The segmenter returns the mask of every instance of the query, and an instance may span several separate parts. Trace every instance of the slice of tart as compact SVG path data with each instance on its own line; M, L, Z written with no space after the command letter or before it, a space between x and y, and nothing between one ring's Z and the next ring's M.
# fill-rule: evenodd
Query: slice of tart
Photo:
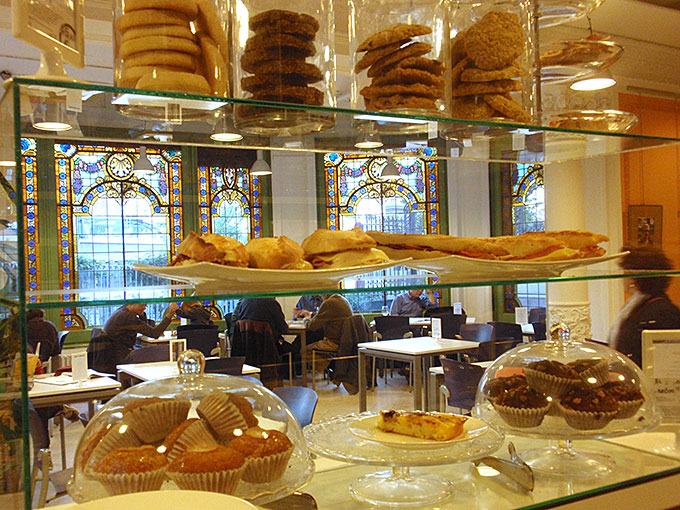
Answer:
M411 412L390 410L388 411L381 411L377 426L382 431L437 441L447 441L458 437L464 434L464 424L467 418L455 415L423 412Z

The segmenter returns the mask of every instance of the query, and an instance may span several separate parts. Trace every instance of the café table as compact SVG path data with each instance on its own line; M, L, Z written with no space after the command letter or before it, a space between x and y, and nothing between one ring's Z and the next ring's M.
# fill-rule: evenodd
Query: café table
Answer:
M414 337L410 338L375 342L358 343L359 382L359 412L365 412L367 406L366 389L367 381L365 381L368 358L379 358L407 362L413 365L414 384L413 395L414 401L413 406L415 410L429 410L429 403L426 397L423 407L423 388L427 397L429 389L429 369L432 365L433 360L436 356L469 351L477 351L478 342L450 339L437 339L430 337Z
M164 361L157 362L130 364L122 364L116 366L118 373L118 379L124 388L138 383L169 376L175 376L179 375L179 370L176 362ZM247 375L259 378L260 368L244 364L242 371L242 375Z

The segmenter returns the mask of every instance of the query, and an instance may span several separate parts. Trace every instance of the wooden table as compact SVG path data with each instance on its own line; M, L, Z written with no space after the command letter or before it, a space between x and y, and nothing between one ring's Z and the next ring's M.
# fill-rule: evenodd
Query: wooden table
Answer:
M159 378L179 375L179 370L176 362L164 361L159 362L155 362L136 364L127 364L117 365L118 379L124 387L128 387L137 383ZM242 371L242 375L249 375L259 378L260 368L244 364Z
M429 403L427 397L423 406L423 387L427 396L429 391L429 369L435 356L450 354L463 351L476 351L479 344L475 342L450 339L435 339L431 337L415 337L411 338L363 343L358 344L359 381L359 412L366 411L366 368L369 357L387 359L399 361L405 361L413 364L414 378L414 389L413 393L415 410L429 410Z

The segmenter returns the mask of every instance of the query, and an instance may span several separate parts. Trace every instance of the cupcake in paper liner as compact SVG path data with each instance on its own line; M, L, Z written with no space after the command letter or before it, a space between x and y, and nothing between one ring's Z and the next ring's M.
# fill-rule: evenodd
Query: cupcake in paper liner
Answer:
M572 368L577 372L584 384L590 387L599 387L606 383L609 379L609 369L607 361L601 358L583 358L567 363L567 366Z
M142 444L140 440L126 423L113 424L109 424L101 428L92 436L86 440L86 444L81 451L80 464L84 466L95 463L109 453L119 448L136 447Z
M146 445L137 447L123 448L112 451L99 460L86 474L98 480L111 495L148 491L159 490L165 478L165 473L168 465L165 456L157 451L153 446Z
M492 404L499 415L505 422L514 427L525 428L537 427L542 423L544 416L548 413L550 406L549 400L543 395L526 386L520 386L507 391L493 401Z
M244 456L235 449L219 445L211 447L197 448L189 450L179 455L168 467L167 475L180 489L191 490L198 490L228 494L233 494L237 487L246 468L246 461Z
M232 440L230 446L243 454L247 460L247 466L243 477L244 481L252 483L265 483L281 478L287 469L288 463L293 451L293 444L285 434L276 430L265 430L258 428L252 428Z
M619 410L619 405L614 398L601 388L593 390L586 387L576 387L565 394L561 399L558 406L561 415L570 427L581 430L594 430L604 428L617 414Z
M212 392L202 399L196 409L199 416L207 422L217 438L221 442L228 442L233 436L233 432L236 430L242 431L248 428L248 422L257 424L257 419L252 413L252 407L248 401L243 397L233 398L237 396L217 390ZM245 416L247 407L243 401L245 401L250 407L250 417L248 421Z
M217 444L206 423L202 420L198 418L190 418L176 426L168 435L163 442L162 449L169 461L172 461L182 453L194 447L213 446Z
M619 403L619 410L613 419L624 419L633 417L644 403L644 397L639 389L633 385L629 383L621 381L611 381L603 385L602 389Z
M508 377L497 377L489 380L485 385L483 390L489 401L493 403L497 399L503 394L510 389L522 386L527 386L526 376L520 374L516 374Z
M123 409L123 421L129 425L144 443L155 443L164 439L172 428L185 420L191 407L190 400L168 398L149 397L131 400Z
M530 363L524 370L528 385L537 392L556 397L560 397L575 386L581 384L581 379L577 373L571 368L557 361L547 359Z

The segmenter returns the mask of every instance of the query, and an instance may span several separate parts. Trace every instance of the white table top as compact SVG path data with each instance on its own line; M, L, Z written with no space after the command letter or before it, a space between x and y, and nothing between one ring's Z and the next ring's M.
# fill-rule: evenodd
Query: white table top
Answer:
M306 330L307 328L307 321L295 320L297 321L287 321L289 330Z
M121 384L115 379L108 377L92 377L84 381L69 381L71 375L62 374L61 376L38 379L34 379L34 384L28 395L30 399L48 396L65 395L90 391L107 390L120 388Z
M535 333L533 325L530 323L526 323L528 324L523 324L521 325L522 329L522 333L526 335L534 335Z
M429 317L409 317L409 325L414 326L430 326L431 324L431 318Z
M441 366L438 366L434 367L430 367L429 370L430 374L441 375L443 375L443 367ZM482 361L478 362L470 363L473 365L479 366L483 368L488 368L486 367L490 366L493 361Z
M166 377L179 375L179 370L176 362L164 361L156 362L137 364L130 364L116 365L118 370L138 379L144 381ZM252 375L260 373L260 369L256 367L245 364L243 364L242 375Z
M454 351L475 349L479 346L478 342L450 339L442 339L436 340L431 337L415 337L411 338L391 340L375 342L367 342L358 344L358 347L377 351L389 352L408 355L432 355Z
M152 344L168 343L171 340L176 340L178 339L176 330L168 330L163 333L163 335L157 338L154 338L142 335L138 336L138 340L139 340L145 343ZM217 337L224 338L224 332L220 332Z

